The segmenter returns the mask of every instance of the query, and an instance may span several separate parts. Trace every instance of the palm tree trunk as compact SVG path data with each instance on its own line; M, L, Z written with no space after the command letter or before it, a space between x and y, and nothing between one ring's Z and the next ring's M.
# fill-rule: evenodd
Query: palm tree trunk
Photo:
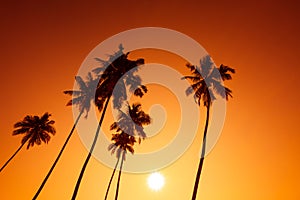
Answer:
M21 149L27 141L24 141L16 151L9 159L1 168L0 171L1 172L6 166L15 156Z
M109 183L106 193L105 198L105 200L107 200L107 198L111 184L116 170L117 166L119 162L120 158L119 157L117 161L114 169L111 177Z
M78 122L82 115L84 111L83 109L78 116L68 136L66 140L57 157L53 164L48 173L44 179L38 190L33 198L33 200L36 200L43 188L51 174L55 167L63 152L73 133L78 123Z
M211 104L209 101L207 108L206 120L204 132L202 145L202 149L201 156L199 164L197 173L195 182L194 187L193 193L192 200L196 200L196 199L198 188L199 183L202 170L204 162L205 153L206 145L206 139L208 127L210 114L210 108Z
M79 189L80 184L84 174L86 168L92 154L98 138L100 131L101 126L104 119L105 113L111 96L109 96L108 99L107 99L104 107L102 113L98 126L96 132L92 145L89 152L88 156L87 156L82 168L79 176L71 199L74 200L75 200Z
M124 149L121 159L121 163L119 173L117 185L115 199L116 200L118 199L119 187L121 176L123 163L124 159L125 151Z

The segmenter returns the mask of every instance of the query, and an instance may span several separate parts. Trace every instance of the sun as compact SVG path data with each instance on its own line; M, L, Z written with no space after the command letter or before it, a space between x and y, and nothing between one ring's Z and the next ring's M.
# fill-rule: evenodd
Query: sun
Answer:
M163 175L157 172L150 174L150 176L149 176L147 181L148 183L148 185L152 190L157 191L161 189L164 185L165 184L165 180Z

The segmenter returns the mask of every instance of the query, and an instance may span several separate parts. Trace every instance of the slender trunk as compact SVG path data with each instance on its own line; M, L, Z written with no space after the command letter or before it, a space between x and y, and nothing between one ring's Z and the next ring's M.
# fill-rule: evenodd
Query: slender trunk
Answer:
M73 133L78 123L78 122L82 115L84 111L82 110L78 116L68 136L66 140L57 157L53 164L48 173L44 179L38 190L33 198L33 200L36 200L43 188L51 174L55 167L63 152Z
M107 200L107 198L111 184L116 170L117 166L119 162L120 158L119 157L117 161L114 169L111 177L109 183L106 193L105 198L105 200Z
M93 142L88 155L83 165L79 176L71 199L74 200L75 200L79 189L80 184L84 174L85 170L90 159L97 141L100 131L101 126L104 118L105 114L110 98L110 95L107 100L104 107L102 113L98 126L96 132Z
M195 182L194 187L193 193L192 200L196 200L196 199L198 188L199 183L202 170L204 161L206 145L206 139L208 127L210 114L210 109L211 103L208 103L207 109L206 120L204 132L202 145L202 149L201 156L199 164L197 173Z
M125 152L124 150L121 158L121 163L119 173L117 185L115 199L116 200L118 199L119 187L121 176L123 163L124 159Z
M16 151L9 159L1 168L0 171L1 172L6 166L15 156L21 149L27 141L28 140L24 141L24 143L22 143L18 149Z

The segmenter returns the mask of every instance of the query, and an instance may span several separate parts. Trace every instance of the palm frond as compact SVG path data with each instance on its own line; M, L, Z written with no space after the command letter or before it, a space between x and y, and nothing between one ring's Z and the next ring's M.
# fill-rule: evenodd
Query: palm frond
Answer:
M75 76L75 79L77 83L78 84L81 91L87 91L88 89L86 84L80 76Z
M29 131L31 129L28 127L24 127L22 128L21 128L14 130L12 135L16 135L23 134Z
M45 123L50 119L48 118L52 115L47 112L45 113L44 113L40 119L41 122Z
M233 97L232 94L232 90L228 89L230 88L225 87L226 96L226 100L228 100L230 95L231 99Z
M110 130L113 130L117 129L118 125L117 122L114 122L112 125L111 123Z
M99 74L99 73L104 71L105 67L109 65L109 62L101 59L99 58L94 58L96 61L100 63L103 67L93 69L92 72L97 73L95 74Z
M71 96L74 95L74 96L78 96L83 94L82 91L76 90L65 90L67 91L63 91L63 93Z
M127 146L127 150L132 154L134 154L134 148L131 146Z
M191 80L192 82L196 82L201 80L203 78L200 76L185 76L181 78L182 80L185 79Z
M140 89L142 88L138 88L134 91L134 95L139 97L143 97L144 94L142 90Z
M225 88L220 81L214 80L213 81L213 88L215 93L219 95L223 98L227 97L226 96L225 92Z
M197 68L195 66L190 64L189 62L188 64L187 62L186 67L192 71L193 71Z

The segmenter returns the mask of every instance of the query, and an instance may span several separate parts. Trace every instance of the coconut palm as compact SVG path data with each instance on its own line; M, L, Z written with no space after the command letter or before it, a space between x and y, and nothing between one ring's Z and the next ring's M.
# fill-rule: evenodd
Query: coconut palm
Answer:
M141 105L140 103L136 103L131 106L128 104L126 112L121 111L120 113L118 122L113 123L110 128L112 130L116 130L116 134L112 134L112 141L114 141L110 146L109 144L108 150L112 150L112 154L116 152L117 160L116 164L109 182L105 197L105 200L107 199L108 193L118 164L121 157L120 169L119 173L116 191L115 199L118 200L119 187L122 169L125 158L127 151L131 152L133 155L134 151L133 146L136 142L135 136L139 138L139 144L146 136L146 135L142 127L151 123L151 119L149 115L142 111Z
M98 82L98 79L93 78L91 73L88 73L87 79L86 83L80 76L76 76L75 79L80 89L76 90L67 90L63 93L72 96L72 99L68 101L67 106L71 106L74 105L78 107L80 112L76 119L74 124L58 155L51 167L49 171L43 181L38 190L33 198L33 200L35 200L39 195L47 181L53 171L61 156L73 133L82 115L85 113L85 119L87 116L91 106L91 102L95 101L94 100L94 96L95 96L94 92Z
M112 141L115 141L107 148L112 151L112 155L117 150L116 155L118 159L117 163L121 157L121 162L118 177L117 186L116 190L115 199L116 200L118 199L119 187L121 176L122 171L123 163L126 158L126 155L127 151L128 151L133 154L134 152L133 144L134 145L136 141L136 140L134 137L134 136L129 135L123 131L121 133L113 134L112 137ZM111 180L113 178L113 174L112 176Z
M206 139L209 121L210 115L210 109L214 100L215 100L217 95L218 95L227 100L229 96L232 97L232 91L228 88L223 85L223 81L232 79L231 73L235 73L235 70L229 67L222 64L219 68L214 67L214 65L209 55L204 57L204 58L200 60L200 67L188 64L186 65L190 70L192 74L191 76L186 76L182 78L190 80L194 83L189 87L187 88L186 93L188 95L194 94L194 98L196 103L200 106L201 102L203 102L203 104L206 108L206 119L204 133L203 137L202 146L201 156L195 181L193 193L192 200L196 199L199 182L201 173L203 166L205 154L206 144Z
M85 170L90 159L96 144L99 134L101 126L103 122L106 110L111 97L113 97L113 106L116 108L120 108L127 97L126 94L126 86L128 86L130 90L134 92L135 95L141 97L147 92L147 88L141 84L141 79L134 73L138 70L137 66L144 64L144 59L138 59L134 61L128 59L128 53L124 54L122 45L119 46L119 51L109 57L108 62L98 58L95 59L101 63L102 67L94 69L93 72L99 76L99 80L96 91L95 103L99 111L102 112L95 135L94 139L84 163L74 189L72 197L72 200L75 200L79 189L80 184L84 174ZM113 93L114 89L117 91ZM122 75L124 77L121 79Z
M27 142L27 149L28 149L36 144L37 145L41 145L42 142L47 143L49 142L51 138L50 134L55 135L56 131L53 125L56 122L48 118L52 115L47 112L40 117L38 116L27 115L23 120L16 123L14 125L15 130L14 130L12 135L24 135L21 141L21 145L20 146L16 151L2 167L1 166L0 173L15 156L22 148Z

